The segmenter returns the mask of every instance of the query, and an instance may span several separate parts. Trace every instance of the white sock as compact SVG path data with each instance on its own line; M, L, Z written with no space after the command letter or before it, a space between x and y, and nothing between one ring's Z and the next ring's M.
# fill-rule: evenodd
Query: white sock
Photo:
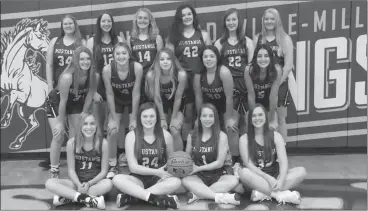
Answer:
M215 203L218 203L219 199L223 196L223 193L215 193Z
M116 166L117 164L117 158L109 158L109 165L112 166Z
M77 202L77 200L80 194L78 191L75 195L73 200L76 202Z

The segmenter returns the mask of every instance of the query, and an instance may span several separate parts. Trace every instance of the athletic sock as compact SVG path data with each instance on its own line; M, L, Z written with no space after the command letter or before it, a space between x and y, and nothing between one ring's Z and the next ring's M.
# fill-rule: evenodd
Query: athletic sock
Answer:
M116 157L114 158L109 158L109 165L112 166L116 166L117 164L117 158Z
M59 165L50 165L51 168L50 169L52 172L59 171Z

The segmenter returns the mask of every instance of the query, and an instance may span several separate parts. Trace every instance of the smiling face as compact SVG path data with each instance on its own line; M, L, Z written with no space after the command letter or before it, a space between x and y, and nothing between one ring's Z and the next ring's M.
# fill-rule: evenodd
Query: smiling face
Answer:
M74 21L70 18L66 17L68 18L64 18L62 22L63 22L62 27L66 35L67 34L73 34L75 31L75 26Z
M101 18L100 24L102 31L106 32L110 32L110 31L112 28L112 21L111 17L107 14L104 14Z
M216 67L217 63L217 57L215 53L211 50L210 49L206 49L203 53L203 58L202 56L204 66L209 69L210 68Z
M193 25L193 23L194 17L192 12L190 8L184 8L182 11L182 19L184 26L189 26Z
M201 113L200 120L203 128L211 128L213 125L215 121L215 117L214 112L212 109L206 107L204 108L203 108Z
M170 57L166 52L162 52L160 55L160 61L159 59L160 66L162 70L162 72L163 70L166 76L170 70L172 66L172 61Z
M91 137L96 133L97 127L97 123L95 119L92 115L90 115L86 117L81 129L82 134L87 138Z
M126 48L122 46L119 46L115 49L114 54L114 59L117 63L121 65L124 65L129 61L129 57L130 58L128 49L126 49Z
M259 50L257 54L257 65L258 63L259 67L264 68L268 67L268 66L270 63L270 58L268 53L267 50L262 48L262 49Z
M149 15L149 14L143 11L140 11L137 15L137 20L136 20L138 28L140 29L144 29L148 27L150 22Z
M79 64L81 69L84 70L89 70L91 66L91 59L89 55L90 54L85 53L87 52L82 52L80 53Z
M238 27L238 17L236 12L235 12L231 14L225 19L226 28L227 26L228 31L236 31Z
M157 121L157 117L156 112L153 108L148 108L150 109L143 110L141 114L141 121L143 128L148 129L153 128L155 125Z
M274 15L272 13L268 12L267 12L264 17L263 23L264 25L266 30L275 30L276 24L276 19Z
M254 127L258 128L263 127L266 121L266 115L264 111L261 107L256 107L253 112L252 115L252 123Z

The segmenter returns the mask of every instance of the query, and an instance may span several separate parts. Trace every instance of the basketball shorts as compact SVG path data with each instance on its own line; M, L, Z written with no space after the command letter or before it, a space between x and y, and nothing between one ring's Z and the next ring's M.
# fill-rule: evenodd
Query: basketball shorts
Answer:
M195 74L191 72L187 72L187 84L186 88L184 92L184 95L182 103L182 104L186 105L185 104L195 103L195 94L193 86L194 76Z
M157 176L147 175L141 175L133 173L128 174L140 180L140 182L141 180L144 186L144 189L146 189L154 185L160 181L161 179L161 178Z
M100 80L99 84L98 85L97 91L101 96L104 102L105 101L106 103L107 99L106 94L106 90L103 80Z
M244 78L242 77L234 77L234 90L233 97L234 95L233 102L234 108L239 114L243 114L244 115L248 110L248 100L247 91Z
M198 178L200 178L206 186L210 186L219 180L221 176L227 174L227 172L224 168L220 168L220 169L209 171L205 171L199 172L195 174Z
M288 84L288 80L287 80L281 84L279 88L278 97L278 107L286 107L290 104L291 100L291 98Z
M119 104L115 103L115 112L120 114L124 113L125 106L126 108L127 106L129 114L132 113L132 104Z
M279 169L279 163L277 162L275 162L272 166L261 169L263 172L275 178L276 180L278 177L280 172Z

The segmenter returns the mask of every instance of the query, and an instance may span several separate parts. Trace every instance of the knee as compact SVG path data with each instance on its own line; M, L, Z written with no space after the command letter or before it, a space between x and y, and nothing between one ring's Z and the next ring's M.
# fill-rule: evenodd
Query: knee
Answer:
M113 186L113 184L112 180L108 179L104 179L102 180L103 188L104 186L107 190L111 190Z
M242 168L244 169L239 170L239 177L241 181L247 181L251 178L252 172L252 171L247 168Z
M121 183L120 181L126 181L126 179L124 179L124 175L118 174L119 175L115 175L112 180L112 185L116 186L117 185Z
M176 126L172 125L171 127L170 125L170 131L173 137L174 136L180 136L181 135L180 130L181 129Z
M191 180L190 177L191 176L186 176L188 177L184 177L181 181L182 186L187 187L188 187L188 183L189 185Z
M299 179L302 180L306 177L307 173L306 169L304 168L306 167L297 167L296 171L299 173L297 174Z
M173 187L177 189L181 187L182 182L179 178L175 177L171 177L166 179L170 182L172 188Z
M229 186L234 187L235 187L239 184L239 180L236 176L230 175L228 179L228 182Z
M45 184L46 189L48 190L52 189L53 186L57 183L57 179L55 178L51 178L47 180Z

